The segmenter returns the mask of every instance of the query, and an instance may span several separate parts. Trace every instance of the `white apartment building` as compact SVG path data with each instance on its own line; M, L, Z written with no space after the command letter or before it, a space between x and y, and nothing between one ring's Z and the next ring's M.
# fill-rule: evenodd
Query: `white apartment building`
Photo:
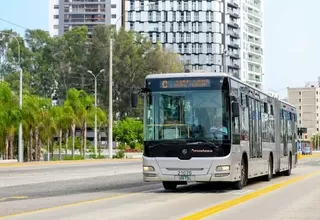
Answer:
M261 88L263 83L262 53L263 43L262 38L263 34L262 25L262 0L183 0L125 0L124 8L125 14L125 26L127 30L134 30L143 34L148 37L155 43L158 41L162 43L165 48L170 49L180 54L186 67L194 71L200 71L202 70L216 72L225 71L245 81L258 88Z
M241 0L241 33L241 57L242 61L241 72L241 79L254 86L260 89L263 89L264 75L263 53L264 43L263 14L263 0Z
M314 133L319 133L320 123L319 124L320 119L319 114L320 116L320 76L318 82L310 82L306 83L305 87L292 88L288 88L287 92L288 94L288 102L292 104L297 108L298 122L298 127L307 127L307 134L304 134L303 137L305 139L309 139Z
M113 24L120 28L122 25L121 21L122 9L122 0L49 0L49 31L51 36L61 36L65 32L72 29L73 27L86 25L88 28L88 35L91 35L92 28L96 25L106 24L108 25Z

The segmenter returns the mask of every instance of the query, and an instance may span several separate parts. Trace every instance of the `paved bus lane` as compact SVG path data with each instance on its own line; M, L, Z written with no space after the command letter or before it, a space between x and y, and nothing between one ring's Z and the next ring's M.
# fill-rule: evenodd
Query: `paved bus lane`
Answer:
M300 178L306 174L320 170L319 161L315 160L301 165L295 169L290 177L281 176L273 179L269 182L255 181L251 183L241 191L231 190L224 186L208 184L197 184L179 187L178 192L166 192L162 189L160 184L153 184L142 187L138 190L126 185L127 189L120 189L113 193L107 189L104 191L97 191L93 197L93 193L82 192L75 194L44 197L37 197L0 203L0 213L7 208L31 206L33 208L17 211L11 214L26 211L20 215L12 216L4 219L100 219L181 219L184 217L189 217L196 213L203 212L204 209L211 208L222 204L227 201L235 201L235 199L254 193L271 185L277 184L285 181ZM248 204L253 203L269 195L267 194L230 208L207 218L224 219L234 218L246 213L250 210L250 213L256 213L256 208L247 208ZM309 177L306 179L300 179L293 183L270 193L270 195L277 194L282 191L291 187L299 188L304 188L306 183L316 177ZM227 215L229 211L238 209L241 205L243 207L239 214L232 214L222 218L222 215ZM272 203L278 198L273 198L265 202ZM41 208L45 208L41 211L27 212ZM260 204L260 209L267 206ZM140 176L136 179L141 181ZM77 204L66 205L70 203L75 203ZM259 219L253 215L254 219ZM249 218L245 215L246 219Z
M263 220L300 220L304 219L313 220L319 220L320 216L320 172L317 175L307 178L302 181L297 182L282 189L274 191L226 210L203 219L210 220L233 219L242 220L254 220L258 219Z

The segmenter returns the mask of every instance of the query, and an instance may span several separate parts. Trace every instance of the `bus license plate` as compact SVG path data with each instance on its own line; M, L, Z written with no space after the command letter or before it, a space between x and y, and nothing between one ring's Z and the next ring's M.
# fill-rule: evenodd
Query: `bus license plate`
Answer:
M181 181L191 181L192 171L188 171L184 170L182 171L178 171L178 180Z

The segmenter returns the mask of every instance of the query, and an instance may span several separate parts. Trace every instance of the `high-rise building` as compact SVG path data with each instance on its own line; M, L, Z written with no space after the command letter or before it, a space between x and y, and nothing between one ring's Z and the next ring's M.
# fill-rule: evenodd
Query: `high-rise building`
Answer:
M261 0L197 0L192 1L164 0L124 0L125 22L125 26L127 30L134 30L143 34L151 39L154 43L161 42L165 48L170 49L182 55L183 62L187 68L196 71L202 70L216 72L225 71L253 85L260 89L263 83L262 44L262 7Z
M318 133L319 135L320 122L319 124L320 106L320 76L318 82L310 82L306 83L305 87L290 88L289 87L287 91L288 95L288 102L294 105L297 109L297 113L298 127L302 127L307 128L307 134L304 134L303 137L305 140L311 138L313 134Z
M241 7L240 12L241 10L241 56L242 61L241 70L241 79L254 86L260 89L263 89L264 76L263 59L263 47L264 43L263 38L264 34L263 27L263 0L242 0Z
M88 27L88 34L90 35L93 27L100 24L104 25L104 24L108 25L112 24L117 25L118 29L122 25L121 21L122 7L122 0L50 0L49 5L49 31L51 36L56 36L63 35L63 33L77 26L82 26L84 25Z

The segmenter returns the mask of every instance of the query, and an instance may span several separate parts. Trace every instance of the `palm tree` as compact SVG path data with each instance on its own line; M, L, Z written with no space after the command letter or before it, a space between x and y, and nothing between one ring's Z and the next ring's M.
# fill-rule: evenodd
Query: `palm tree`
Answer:
M62 157L61 152L62 148L62 144L63 132L65 132L66 144L65 153L67 156L68 146L68 135L70 126L76 121L76 118L74 114L73 109L69 106L63 105L65 106L56 106L51 109L53 118L54 118L57 128L59 132L59 158L61 161Z
M48 160L49 160L50 150L50 145L52 144L52 140L54 133L55 135L57 131L57 127L56 125L50 109L41 109L40 114L40 115L42 119L41 123L39 125L40 136L43 141L47 143ZM51 147L52 151L51 151L53 155L53 146Z
M0 104L1 108L0 109L0 141L1 143L0 148L4 155L4 159L14 159L14 137L17 125L21 117L21 113L18 108L18 104L17 97L12 93L10 88L8 84L4 82L0 82Z
M88 95L85 91L72 88L68 90L67 95L67 99L65 103L66 106L70 106L72 108L77 119L78 125L79 125L81 129L82 145L82 154L85 158L86 146L86 135L88 114L93 110L93 105L94 101L93 97ZM73 135L75 135L75 129L76 123L73 123L72 126L73 131ZM73 149L74 147L74 141L73 143Z
M67 155L68 149L68 143L69 131L71 127L73 141L72 154L73 159L74 157L74 146L75 130L75 126L72 125L79 124L79 123L75 114L74 113L73 109L69 106L65 105L63 107L63 127L65 131L65 142L66 140L65 147L65 155Z
M26 142L27 140L27 161L32 161L32 155L34 135L34 131L36 127L37 123L39 119L38 111L39 109L39 105L38 98L35 96L29 94L25 94L27 95L24 95L22 113L23 134L23 137Z

